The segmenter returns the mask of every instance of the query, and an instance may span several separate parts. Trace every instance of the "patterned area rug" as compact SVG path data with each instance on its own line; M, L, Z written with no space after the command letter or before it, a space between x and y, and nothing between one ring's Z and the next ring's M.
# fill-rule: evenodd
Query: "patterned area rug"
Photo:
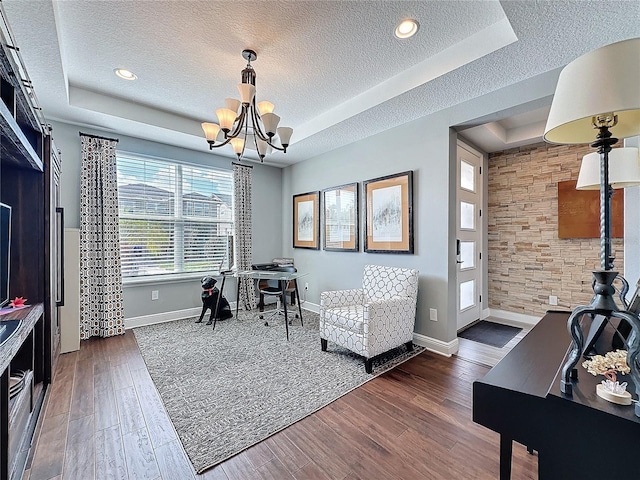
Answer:
M197 472L201 473L208 469L309 415L378 375L422 352L425 348L416 346L411 353L403 346L375 362L372 376L365 373L363 359L329 342L328 352L321 352L318 328L318 314L303 310L304 328L296 318L289 328L290 338L287 343L283 319L270 321L267 328L256 312L239 312L239 317L217 323L215 331L204 323L194 324L194 318L136 328L134 332L146 364L184 447Z

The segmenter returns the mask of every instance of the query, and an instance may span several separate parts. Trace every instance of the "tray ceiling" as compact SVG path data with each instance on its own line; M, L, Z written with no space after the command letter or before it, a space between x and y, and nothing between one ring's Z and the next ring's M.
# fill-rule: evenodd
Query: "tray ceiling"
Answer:
M618 40L640 36L640 4L635 1L403 1L168 1L2 0L3 5L41 105L47 118L198 150L209 150L200 129L201 121L216 121L215 109L223 105L224 97L237 97L236 85L245 62L240 53L247 47L259 53L254 65L257 75L257 99L273 101L284 125L295 128L288 154L275 153L268 158L269 163L281 166L298 162L472 98L562 66L587 51ZM397 23L408 16L417 19L421 26L416 36L402 41L392 34ZM126 67L139 77L134 83L121 80L112 72L119 67ZM234 155L225 147L215 153Z

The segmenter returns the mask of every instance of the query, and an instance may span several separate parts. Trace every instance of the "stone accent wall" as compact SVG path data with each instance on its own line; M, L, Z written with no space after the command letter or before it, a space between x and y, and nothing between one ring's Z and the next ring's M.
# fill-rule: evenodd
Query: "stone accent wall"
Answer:
M544 314L548 309L569 309L589 303L592 297L591 271L600 268L600 239L559 239L557 232L557 185L559 181L577 179L582 157L594 150L589 146L557 146L540 143L491 154L489 158L488 186L488 291L490 308L536 316ZM616 257L615 266L617 271L623 272L623 239L613 239L612 254ZM549 295L558 296L558 307L548 306Z

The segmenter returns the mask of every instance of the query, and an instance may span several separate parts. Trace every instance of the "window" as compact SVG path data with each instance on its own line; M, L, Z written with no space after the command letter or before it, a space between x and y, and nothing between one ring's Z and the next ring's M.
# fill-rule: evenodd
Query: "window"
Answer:
M123 278L195 272L215 272L221 269L228 269L233 262L233 212L232 208L233 184L231 171L118 153L117 162L120 235L120 246Z

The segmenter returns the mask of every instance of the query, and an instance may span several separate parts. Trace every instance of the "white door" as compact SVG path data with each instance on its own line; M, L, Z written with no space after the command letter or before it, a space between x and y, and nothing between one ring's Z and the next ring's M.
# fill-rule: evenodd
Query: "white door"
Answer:
M480 318L481 309L482 277L481 255L482 251L482 196L483 192L482 171L483 155L458 140L457 151L457 262L457 330L461 329Z

